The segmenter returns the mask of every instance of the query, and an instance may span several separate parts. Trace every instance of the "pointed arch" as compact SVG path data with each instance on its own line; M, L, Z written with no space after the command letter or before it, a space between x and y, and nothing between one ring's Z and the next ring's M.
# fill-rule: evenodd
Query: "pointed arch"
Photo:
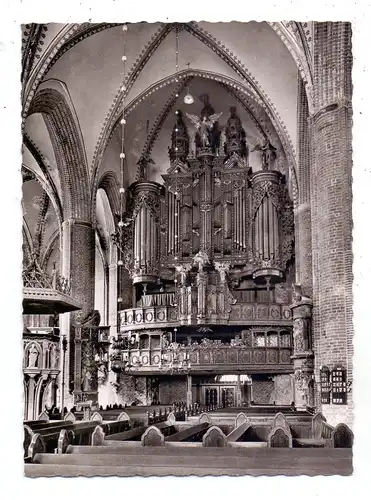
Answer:
M93 196L94 203L93 204L95 210L97 190L99 189L103 189L107 196L110 206L113 217L119 216L120 212L120 198L119 187L120 185L116 173L110 171L106 171L100 178L98 182L97 187L94 191Z
M297 170L296 153L287 129L283 124L279 116L268 100L265 95L256 96L254 89L251 89L249 83L244 84L230 77L208 71L198 70L184 70L177 73L177 75L173 74L154 83L129 103L125 110L125 115L128 116L136 107L139 103L144 101L155 92L161 88L175 82L175 77L181 80L191 77L199 77L213 80L233 90L233 92L246 96L251 104L250 106L259 106L263 108L272 124L280 140L287 159L290 171L290 176L294 205L297 205L298 187ZM110 118L111 128L109 134L107 134L105 143L100 143L100 152L93 162L92 181L94 194L97 188L97 176L102 158L109 141L122 116L122 109L118 108L117 113Z
M63 83L56 80L48 80L40 86L30 106L29 115L40 112L44 118L54 150L61 182L64 217L85 221L89 221L91 202L89 186L89 179L86 155L81 130L73 104L66 87Z

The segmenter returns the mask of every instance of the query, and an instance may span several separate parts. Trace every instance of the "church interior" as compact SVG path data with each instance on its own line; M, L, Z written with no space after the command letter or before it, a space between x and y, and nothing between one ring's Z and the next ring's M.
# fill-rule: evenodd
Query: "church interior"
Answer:
M352 70L351 25L345 22L144 23L27 24L22 27L23 332L24 452L26 475L133 475L139 466L143 475L190 474L276 474L351 474L353 433L352 218Z

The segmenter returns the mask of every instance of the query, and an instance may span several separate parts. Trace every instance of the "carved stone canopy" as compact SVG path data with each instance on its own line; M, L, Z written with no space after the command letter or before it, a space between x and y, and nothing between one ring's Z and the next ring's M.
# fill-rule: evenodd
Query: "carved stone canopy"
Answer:
M233 154L236 154L242 157L246 157L248 152L246 142L246 134L242 124L241 120L237 114L235 107L230 107L230 116L227 122L225 130L226 142L224 146L224 151L226 156L228 157Z
M179 110L175 113L177 118L172 132L171 139L171 146L169 149L169 157L171 162L172 162L178 159L182 162L186 162L189 152L189 139L187 127L183 119L183 113Z

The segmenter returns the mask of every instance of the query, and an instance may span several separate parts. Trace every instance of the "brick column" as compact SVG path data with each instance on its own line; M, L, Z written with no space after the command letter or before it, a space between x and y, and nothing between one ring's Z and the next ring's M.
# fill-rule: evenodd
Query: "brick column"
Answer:
M305 87L300 74L298 77L298 109L297 113L298 133L298 143L297 147L298 155L298 182L299 186L298 197L298 205L294 208L295 228L295 237L296 277L296 282L301 285L304 295L311 297L313 289L312 258L311 210L311 188L310 181L311 177L310 162L310 132L308 104Z
M351 69L352 65L351 44L351 28L349 23L327 23L315 22L314 45L314 112L311 125L313 138L312 191L312 221L314 284L313 303L313 336L315 356L315 375L318 384L320 367L326 365L331 369L338 364L342 364L347 370L348 381L352 379L353 334L352 315L352 215L351 176L352 162L351 139L352 112L351 103ZM352 398L350 393L347 406L323 405L321 410L330 423L352 423Z
M61 262L62 275L70 280L71 286L71 294L80 305L82 307L81 311L65 314L61 316L61 333L66 336L68 343L66 355L65 385L66 389L64 405L73 406L73 397L68 393L73 387L72 382L74 379L75 359L74 324L83 316L94 309L95 265L95 232L92 223L70 219L63 222L62 227L62 264Z

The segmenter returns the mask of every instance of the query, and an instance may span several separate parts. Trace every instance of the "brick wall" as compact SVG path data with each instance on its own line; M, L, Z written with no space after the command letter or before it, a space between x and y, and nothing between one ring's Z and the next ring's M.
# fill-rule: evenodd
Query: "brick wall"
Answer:
M187 394L187 384L186 377L171 377L169 380L163 379L159 381L159 399L161 404L171 404L175 402L185 402Z
M275 385L273 380L265 379L253 379L252 384L252 401L256 404L273 404L274 400L274 393Z
M151 403L148 396L147 385L147 381L146 377L142 377L126 375L120 375L119 380L119 388L117 392L117 403L130 406L134 402L138 405L147 405Z
M349 23L316 23L314 35L314 114L311 120L313 154L311 178L312 234L313 258L313 336L315 356L315 375L318 382L320 366L326 365L330 368L339 363L348 369L348 377L352 379L353 336L352 313L352 218L351 205L352 201L351 188L352 176L351 127L352 121L351 98L351 28ZM347 407L323 405L322 412L334 423L345 421L352 424L352 398L350 394Z

